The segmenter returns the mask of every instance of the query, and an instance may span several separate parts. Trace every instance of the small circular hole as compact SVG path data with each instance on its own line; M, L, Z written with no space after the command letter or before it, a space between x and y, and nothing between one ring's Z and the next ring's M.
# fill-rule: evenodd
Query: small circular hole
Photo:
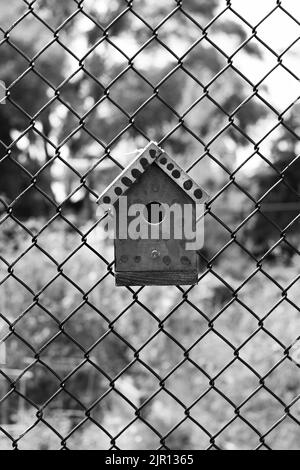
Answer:
M142 173L137 169L133 169L131 173L134 178L136 179L140 176L141 176Z
M202 197L202 191L200 189L196 189L194 192L194 194L197 199L201 199Z
M156 201L152 201L145 206L144 213L144 217L147 222L151 224L158 224L162 222L165 216L165 212L163 208L162 204Z
M184 187L184 189L189 190L192 188L193 184L191 180L186 180L183 185Z
M119 196L122 194L122 189L120 187L116 187L115 190L115 194Z
M187 265L186 266L191 264L191 262L189 258L185 256L182 256L180 260L183 265Z

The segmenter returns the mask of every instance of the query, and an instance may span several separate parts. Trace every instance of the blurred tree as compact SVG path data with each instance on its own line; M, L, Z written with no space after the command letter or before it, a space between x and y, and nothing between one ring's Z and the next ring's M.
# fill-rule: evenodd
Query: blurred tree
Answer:
M261 206L261 212L267 216L269 220L261 215L255 217L252 229L248 232L253 244L253 250L257 255L261 255L274 245L281 237L281 233L290 223L292 225L287 229L285 237L289 244L283 242L279 245L278 249L273 252L272 259L279 252L289 261L295 253L294 247L299 250L299 220L291 223L297 216L299 212L300 202L300 166L299 151L300 119L299 120L300 105L296 105L293 109L289 116L285 120L285 127L281 126L281 134L273 144L271 151L272 158L271 165L259 170L251 182L252 185L256 186L257 195L257 199L263 198Z
M13 205L14 214L22 218L38 215L47 215L52 208L47 196L54 199L51 187L51 159L53 155L53 148L47 144L47 139L51 139L52 131L50 121L57 105L46 106L54 94L54 88L63 80L66 55L65 51L60 47L55 45L49 48L32 62L35 56L46 44L51 42L51 31L45 27L43 23L31 15L26 15L28 8L24 3L17 0L13 0L8 4L4 0L0 0L1 17L0 24L1 29L0 54L0 78L10 90L10 97L6 104L0 107L0 190L3 201L8 205L22 193L22 197ZM66 15L71 13L71 1L65 2L64 8L59 7L60 1L54 1L59 8L54 8L45 0L39 4L39 15L50 25L50 20L53 16L58 25ZM45 164L47 165L37 177L36 186L32 185L32 176ZM6 30L10 33L3 36ZM46 193L46 198L41 192ZM36 190L37 186L41 191Z
M142 134L158 141L170 132L166 144L172 147L173 154L184 157L200 146L195 136L205 141L228 123L228 116L253 92L247 84L227 63L222 54L205 39L196 44L201 36L201 30L216 14L219 1L204 2L186 1L183 10L179 9L164 22L163 21L177 5L167 1L163 6L160 1L150 2L141 0L125 13L126 8L123 2L119 0L100 10L95 9L91 12L97 23L87 32L88 44L91 52L86 56L85 67L98 81L93 80L87 75L83 75L80 83L81 96L92 98L92 104L97 106L85 120L85 127L90 132L78 132L72 144L74 151L89 154L93 141L90 133L107 146L119 133L122 140L139 139ZM217 21L209 30L209 35L217 38L217 44L225 33L227 43L240 44L246 39L246 33L240 25L224 18ZM264 110L255 100L250 100L235 114L234 121L244 132L266 114ZM242 134L231 125L218 142L223 158L229 138L233 145L245 145L249 143ZM62 130L62 139L78 126L78 118L69 112ZM260 58L259 51L252 45L246 45L243 49L245 53ZM206 91L205 86L224 68L224 72ZM177 65L182 51L187 51L191 46L191 51L186 54L182 61L183 68ZM184 116L184 122L178 126L179 117L190 107L190 111ZM85 111L86 100L81 99L81 109ZM109 40L102 41L107 27ZM213 105L208 96L217 101L220 107ZM231 150L230 164L235 163ZM197 105L197 100L203 95L203 99Z

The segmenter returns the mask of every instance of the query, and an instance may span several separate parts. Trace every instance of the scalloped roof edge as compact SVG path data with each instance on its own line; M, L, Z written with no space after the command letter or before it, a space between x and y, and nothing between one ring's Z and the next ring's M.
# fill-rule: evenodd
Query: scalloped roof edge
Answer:
M124 195L150 166L155 163L197 204L207 202L208 196L205 190L201 187L156 143L151 141L145 148L141 150L131 163L123 170L98 198L97 203L114 204L120 196Z

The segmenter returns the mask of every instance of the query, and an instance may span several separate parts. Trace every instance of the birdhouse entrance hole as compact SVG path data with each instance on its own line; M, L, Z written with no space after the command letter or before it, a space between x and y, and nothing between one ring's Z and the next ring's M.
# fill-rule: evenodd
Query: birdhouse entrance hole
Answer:
M150 224L158 224L162 222L165 216L165 212L163 208L162 204L156 201L152 201L145 206L144 214L143 214L146 221Z

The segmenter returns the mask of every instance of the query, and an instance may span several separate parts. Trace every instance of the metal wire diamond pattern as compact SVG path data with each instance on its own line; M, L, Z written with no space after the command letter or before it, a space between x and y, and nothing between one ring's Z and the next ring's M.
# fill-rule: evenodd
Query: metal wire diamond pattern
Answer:
M299 395L287 404L268 385L267 379L274 370L290 359L289 350L266 326L266 320L280 304L287 302L299 312L299 306L289 298L289 292L300 276L284 287L269 274L264 264L265 258L281 244L285 244L299 256L299 251L286 237L287 232L299 219L299 213L283 231L260 209L267 193L257 199L237 180L238 173L254 156L258 156L276 172L278 178L272 189L279 185L287 185L289 191L296 192L285 180L286 172L298 158L280 171L260 150L265 139L281 125L297 138L297 133L286 125L285 117L294 102L280 112L261 95L261 86L275 69L281 68L298 81L298 75L285 64L285 56L293 44L278 55L260 36L259 27L277 11L285 14L300 27L299 21L277 0L273 8L255 25L251 25L233 6L230 0L222 2L224 6L210 22L204 26L198 23L185 6L185 2L176 0L172 10L154 29L138 11L133 0L124 0L124 8L106 27L102 26L86 7L84 0L74 0L74 10L57 29L52 27L40 16L38 2L23 0L25 11L7 30L1 29L0 52L3 45L9 46L26 61L27 68L7 89L7 100L28 120L28 126L10 145L0 142L6 153L0 164L9 158L28 178L28 186L10 203L0 198L4 211L1 217L0 226L10 219L31 239L30 246L12 261L7 260L4 253L0 253L0 260L6 267L7 274L2 278L0 286L12 279L26 290L32 301L14 320L10 320L0 311L0 317L8 326L8 332L2 342L14 337L30 349L33 359L13 380L5 370L0 369L1 377L10 387L0 401L0 408L12 394L36 410L36 420L16 437L10 434L3 425L0 430L11 442L12 447L17 449L25 436L41 422L59 438L62 449L68 449L68 441L88 423L93 423L109 438L111 449L119 449L119 442L134 423L141 422L158 437L159 449L168 449L168 438L186 422L190 421L206 435L209 442L208 449L221 449L218 438L239 419L257 435L257 449L270 447L267 439L271 432L288 417L299 427L300 421L293 412L293 406L299 401ZM89 183L89 178L107 159L120 170L124 167L112 156L111 148L132 129L147 141L151 140L136 123L136 117L155 99L159 100L172 113L175 124L158 143L163 146L179 130L183 130L203 146L204 151L186 170L190 171L202 160L209 158L227 174L227 182L206 204L205 217L211 218L225 230L230 240L209 260L202 255L205 270L199 275L199 285L188 288L176 287L178 302L170 311L164 311L161 318L141 300L144 288L127 288L131 300L112 321L91 299L91 295L106 279L114 276L113 263L89 243L88 238L100 222L96 221L84 232L64 211L64 204L83 188L95 202L99 195ZM255 84L235 66L235 55L253 39L274 56L275 65ZM257 258L250 252L239 237L241 230L259 212L278 232L278 240L263 257ZM212 144L230 128L241 134L253 148L252 154L232 172L211 151ZM131 114L111 97L110 90L128 71L133 72L152 89L152 95ZM196 100L182 112L177 111L160 94L160 89L178 69L187 75L203 90ZM276 117L276 124L258 141L254 141L237 123L236 114L254 97ZM21 139L31 132L36 133L53 150L53 155L37 172L32 173L18 161L11 158L12 151ZM29 73L33 73L52 90L52 97L32 116L11 97L11 91ZM242 357L243 348L261 331L281 348L282 358L262 375ZM55 214L35 231L14 215L14 205L30 190L38 191L52 206ZM77 73L84 73L87 79L101 87L103 96L82 115L62 97L62 89ZM53 38L31 59L10 39L14 29L31 15L47 29ZM228 112L210 93L212 85L229 69L247 83L252 91L232 112ZM40 175L57 160L75 175L79 183L61 204L54 201L39 184ZM106 271L86 292L65 270L65 266L82 248L86 248L106 266ZM78 67L57 87L37 69L37 62L53 44L59 44L73 59ZM244 365L256 378L260 385L238 405L221 390L218 380L235 363ZM234 304L240 305L256 322L256 329L237 347L218 330L218 319ZM215 374L210 374L193 359L192 352L210 333L216 336L232 350L232 359ZM154 41L173 57L177 65L156 84L152 83L135 64L135 59ZM239 286L232 286L218 273L217 260L235 243L253 261L255 268ZM86 65L86 61L101 43L107 43L122 56L127 65L107 84L102 84ZM207 83L203 83L186 66L185 60L200 43L205 43L216 50L226 60L226 65ZM207 388L188 406L172 392L168 385L173 376L182 366L188 364L198 369L207 379ZM160 29L176 14L180 14L198 29L198 38L181 57L160 38ZM204 141L187 123L187 115L205 99L210 101L226 117L226 122L209 141ZM244 302L240 293L258 273L278 289L281 298L261 317ZM113 41L110 32L124 15L134 15L150 36L131 58ZM63 149L80 130L103 149L103 155L92 163L89 169L82 175L63 155ZM206 325L206 330L187 348L168 331L167 322L183 306L190 306ZM249 35L229 56L210 36L211 27L228 11L244 24ZM17 264L35 248L55 267L56 274L36 292L17 273ZM57 332L40 348L36 348L18 331L18 323L37 306L56 324ZM38 406L19 388L24 376L37 365L43 367L58 380L59 386L42 406ZM84 417L64 436L46 418L47 407L61 394L67 394L84 411ZM103 36L81 57L64 43L62 32L79 15L92 22ZM108 386L88 408L68 387L68 382L85 366L90 366L107 379ZM67 330L68 323L84 305L93 310L103 322L104 330L95 343L85 348ZM232 418L212 433L193 414L193 408L212 391L225 401L232 410ZM115 375L111 375L93 359L93 350L104 342L108 335L116 337L131 353L132 360ZM93 410L111 394L117 394L131 409L131 420L114 435L100 421L93 417ZM87 125L88 117L105 102L113 105L126 120L126 124L110 142L105 142ZM139 348L118 333L118 322L135 305L156 324L155 330ZM158 374L143 358L143 350L157 338L166 337L180 349L181 359L164 375ZM40 115L53 105L58 103L68 111L77 125L60 143L53 142L37 124ZM215 203L232 186L248 198L252 208L234 230L214 211ZM64 222L70 231L80 238L80 243L72 248L64 260L56 260L39 241L42 236L57 220ZM71 284L81 298L81 302L61 321L41 298L58 279ZM244 415L245 406L263 390L277 402L282 416L268 429L262 431ZM161 433L143 411L162 391L182 409L182 419L172 425L167 433ZM193 303L191 295L209 276L229 291L231 297L213 317L209 317L200 306ZM156 389L138 407L118 386L120 378L136 365L143 368L151 377ZM42 353L61 337L66 338L80 350L81 361L66 375L60 374L55 365L45 362Z

